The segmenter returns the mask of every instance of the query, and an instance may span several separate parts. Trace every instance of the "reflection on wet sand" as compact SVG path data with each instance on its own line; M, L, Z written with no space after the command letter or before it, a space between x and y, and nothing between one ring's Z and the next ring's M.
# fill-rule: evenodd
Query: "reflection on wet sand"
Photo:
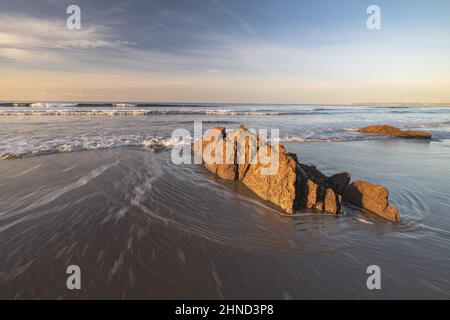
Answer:
M447 297L450 288L448 267L449 257L441 255L448 247L450 235L445 232L449 222L442 217L428 217L438 210L429 203L420 205L425 197L418 197L415 187L407 189L403 183L391 181L397 195L395 200L406 217L399 225L386 223L348 206L342 216L312 214L306 210L291 217L284 215L269 203L262 202L246 188L237 183L218 180L211 176L200 166L176 166L170 163L170 151L157 152L123 149L70 153L4 161L0 161L0 298L7 298L209 298L370 298ZM368 291L365 285L367 265L379 264L383 271L383 290L378 293ZM82 271L82 291L69 291L66 287L66 267L72 264L79 265ZM361 145L335 145L326 148L336 148L333 153L335 160L352 148L361 150ZM314 145L302 145L302 154L314 156ZM322 168L338 169L329 158L321 161ZM434 205L444 207L437 192ZM354 166L353 170L358 175L364 173ZM361 156L359 164L370 160ZM423 218L416 214L415 210L422 212Z

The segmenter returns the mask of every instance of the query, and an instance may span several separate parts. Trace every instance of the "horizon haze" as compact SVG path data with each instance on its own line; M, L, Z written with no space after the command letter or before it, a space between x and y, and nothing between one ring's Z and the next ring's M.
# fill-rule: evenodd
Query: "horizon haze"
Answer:
M427 1L375 1L380 8L381 30L368 30L366 23L368 18L367 9L374 1L288 1L281 3L269 0L259 1L212 0L183 3L176 1L76 1L80 8L81 30L70 30L65 26L69 15L65 11L72 1L41 0L37 2L4 0L0 4L0 101L132 101L246 103L317 104L353 104L359 101L413 103L444 103L450 100L450 21L448 17L450 2L441 0Z

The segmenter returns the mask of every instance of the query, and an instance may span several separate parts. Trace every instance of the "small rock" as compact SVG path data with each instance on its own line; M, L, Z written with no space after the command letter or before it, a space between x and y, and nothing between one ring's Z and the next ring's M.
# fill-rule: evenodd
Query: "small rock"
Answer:
M432 135L428 132L416 131L404 131L398 128L392 126L386 125L374 125L376 126L371 126L359 129L358 132L367 133L386 136L402 138L410 138L427 139L431 139Z
M400 221L397 208L390 206L388 201L389 193L387 189L380 185L376 185L365 181L357 181L350 184L346 189L344 194L344 198L356 206L360 207L378 215L388 220L398 222Z

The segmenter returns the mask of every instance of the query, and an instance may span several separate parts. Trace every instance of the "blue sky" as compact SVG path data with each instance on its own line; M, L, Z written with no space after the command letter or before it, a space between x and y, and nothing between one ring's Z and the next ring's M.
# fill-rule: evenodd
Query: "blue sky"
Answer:
M79 1L67 0L1 0L0 5L0 90L0 100L113 100L152 101L307 103L398 102L449 102L450 95L450 1L442 0L381 1L331 0L314 1L234 0L149 1L87 0ZM66 7L72 4L80 5L82 30L66 30ZM375 4L381 8L381 30L371 31L366 28L367 6Z

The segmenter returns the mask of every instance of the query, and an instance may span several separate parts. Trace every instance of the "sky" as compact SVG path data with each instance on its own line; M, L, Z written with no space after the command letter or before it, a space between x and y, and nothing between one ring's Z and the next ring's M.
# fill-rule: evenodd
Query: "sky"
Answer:
M319 104L376 103L398 102L441 103L450 102L450 1L445 0L246 0L34 0L0 0L0 101L120 101L258 103ZM369 30L366 25L368 5L377 4L381 11L381 30ZM78 5L81 10L81 30L69 30L66 26L68 5Z

